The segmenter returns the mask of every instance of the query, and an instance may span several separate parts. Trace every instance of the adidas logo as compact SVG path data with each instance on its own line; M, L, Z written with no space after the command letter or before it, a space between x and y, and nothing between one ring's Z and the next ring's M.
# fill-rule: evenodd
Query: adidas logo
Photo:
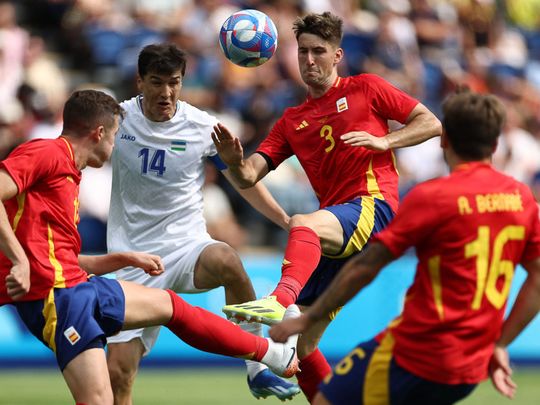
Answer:
M253 312L260 313L272 313L276 312L275 310L262 307L262 306L246 304L238 304L240 305L236 305L236 307L245 309L249 310L253 310Z
M297 131L301 129L305 128L309 125L307 121L303 120L297 128L296 126L296 129Z

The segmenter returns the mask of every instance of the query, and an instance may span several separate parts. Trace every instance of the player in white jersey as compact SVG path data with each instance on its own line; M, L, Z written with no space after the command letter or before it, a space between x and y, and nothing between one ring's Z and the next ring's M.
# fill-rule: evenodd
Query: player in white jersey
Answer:
M142 94L120 104L127 112L118 132L112 157L113 180L107 237L108 251L113 252L130 250L147 251L161 256L165 269L165 273L157 277L146 277L130 267L119 271L116 277L153 287L168 288L180 293L197 293L224 286L226 303L240 303L255 299L255 293L238 255L229 245L212 239L207 232L203 214L202 188L204 181L204 164L207 157L228 177L226 168L219 158L210 135L217 119L179 99L186 63L186 54L172 44L146 46L139 55L137 83ZM108 340L108 363L116 404L131 404L131 391L141 358L151 350L158 336L159 327L122 332ZM249 389L257 398L275 395L281 399L289 399L300 391L298 386L273 375L263 364L247 361ZM281 227L288 228L289 217L263 186L239 191L255 208ZM262 336L261 324L244 324L241 328Z

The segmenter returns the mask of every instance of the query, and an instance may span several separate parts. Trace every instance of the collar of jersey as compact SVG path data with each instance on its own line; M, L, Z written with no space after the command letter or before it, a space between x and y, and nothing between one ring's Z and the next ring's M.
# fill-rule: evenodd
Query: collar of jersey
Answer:
M455 167L454 171L464 171L471 170L478 167L491 167L491 164L485 162L477 161L472 161L474 162L469 162L461 163Z
M340 76L337 76L337 77L331 87L331 89L330 87L326 93L325 93L320 97L316 99L312 98L308 93L307 97L307 102L314 100L319 100L330 95L338 88L339 88L343 80Z
M74 161L75 163L74 153L72 145L70 143L65 137L61 136L58 138L65 142L65 144L68 150L68 153L73 163Z

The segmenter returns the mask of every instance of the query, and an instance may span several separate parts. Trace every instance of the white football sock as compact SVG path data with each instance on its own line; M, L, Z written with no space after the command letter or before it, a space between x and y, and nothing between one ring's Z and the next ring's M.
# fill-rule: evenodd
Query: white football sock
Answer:
M246 360L247 373L250 380L253 380L257 374L264 370L268 368L267 366L259 362L250 360ZM243 322L239 324L241 329L249 333L262 337L263 335L262 325L258 323L251 323Z

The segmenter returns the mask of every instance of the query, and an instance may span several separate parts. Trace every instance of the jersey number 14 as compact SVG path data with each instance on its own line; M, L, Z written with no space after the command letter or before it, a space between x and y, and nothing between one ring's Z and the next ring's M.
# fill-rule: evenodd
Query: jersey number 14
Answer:
M150 156L151 152L149 148L144 148L139 151L138 157L142 159L141 170L141 174L146 175L149 171L156 173L157 176L161 177L166 170L165 163L165 150L160 149L154 150L151 157Z

